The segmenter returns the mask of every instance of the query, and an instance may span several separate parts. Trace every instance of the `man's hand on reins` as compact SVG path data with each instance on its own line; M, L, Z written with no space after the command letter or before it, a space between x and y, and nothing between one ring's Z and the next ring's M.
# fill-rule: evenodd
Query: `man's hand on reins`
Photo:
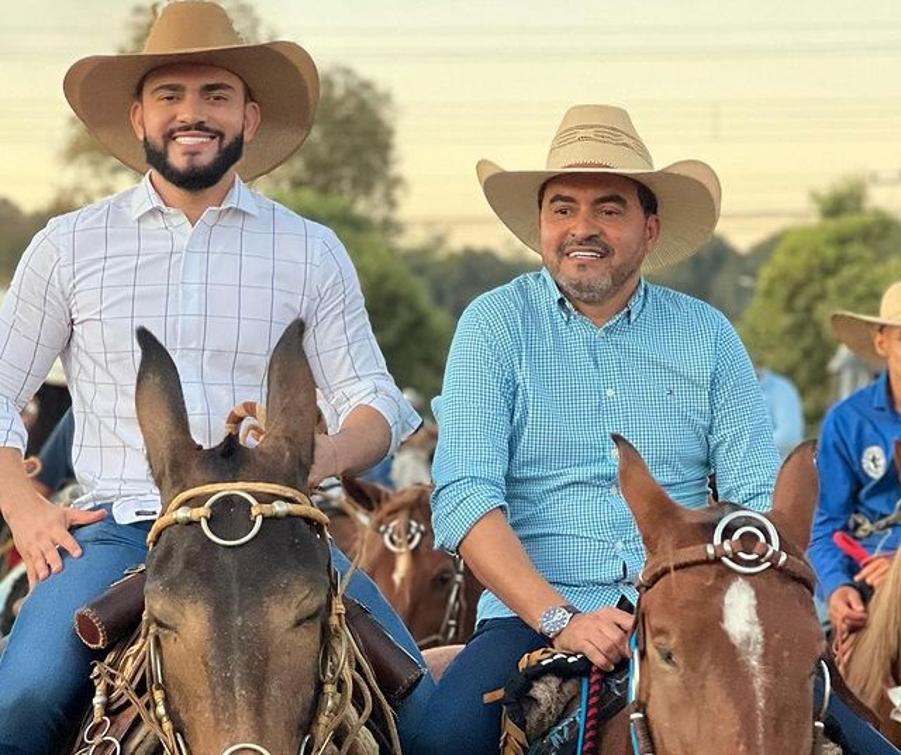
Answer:
M606 607L593 612L576 614L572 617L567 625L554 640L553 644L556 649L582 653L596 666L606 671L612 670L617 663L630 655L629 651L628 640L634 617L629 613L613 607Z

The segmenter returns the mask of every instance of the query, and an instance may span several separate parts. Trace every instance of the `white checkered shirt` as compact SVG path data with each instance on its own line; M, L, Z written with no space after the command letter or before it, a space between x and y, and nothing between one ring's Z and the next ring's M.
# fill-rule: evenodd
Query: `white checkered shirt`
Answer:
M300 316L307 325L303 343L326 414L338 426L357 405L378 409L390 425L392 450L419 425L419 418L392 380L370 327L356 273L344 247L331 231L252 191L237 179L221 207L207 209L193 228L182 212L165 206L147 176L135 187L77 211L52 219L27 248L0 310L0 446L24 449L27 436L18 411L37 390L58 354L66 370L76 421L73 460L78 479L90 492L78 502L82 508L111 501L116 521L124 523L156 516L160 505L158 492L151 480L136 415L134 396L140 352L134 333L137 326L147 326L169 349L181 376L192 435L203 446L216 445L224 436L224 420L230 409L241 400L265 400L266 369L270 352L288 324Z

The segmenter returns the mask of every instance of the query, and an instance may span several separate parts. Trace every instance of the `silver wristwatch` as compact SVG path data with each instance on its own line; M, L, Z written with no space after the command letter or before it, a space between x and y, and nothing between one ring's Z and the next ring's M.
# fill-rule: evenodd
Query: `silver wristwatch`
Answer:
M574 615L580 612L578 609L571 605L567 604L562 606L553 606L548 608L542 612L539 618L539 633L546 638L551 640L557 637L566 627Z

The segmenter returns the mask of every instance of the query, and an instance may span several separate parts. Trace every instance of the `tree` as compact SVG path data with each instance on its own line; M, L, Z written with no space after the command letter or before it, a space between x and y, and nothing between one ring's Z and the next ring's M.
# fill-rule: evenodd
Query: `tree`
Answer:
M402 182L395 169L393 107L389 93L345 67L337 67L321 72L320 99L312 132L301 150L260 184L265 189L279 188L285 190L306 186L323 193L346 197L353 207L385 220L396 205L397 194ZM124 187L134 180L134 173L106 152L73 115L62 157L74 174L74 179L65 190L66 201L83 204ZM278 34L264 27L251 4L242 0L219 0L228 11L239 33L248 42L277 38ZM140 2L132 8L126 32L126 41L118 50L123 53L140 51L155 17L154 6Z
M358 273L375 335L384 354L390 371L399 385L413 387L428 397L439 392L452 330L451 319L446 312L431 301L425 286L407 266L404 256L390 244L379 225L356 211L346 199L322 195L308 188L299 188L277 194L276 199L297 212L334 230L347 248Z
M807 421L815 427L830 404L831 394L826 367L837 345L830 332L829 315L838 308L875 313L882 292L891 281L901 279L901 222L879 211L824 219L814 226L793 229L785 233L769 261L761 268L756 293L742 320L740 331L757 363L785 374L795 381L803 397Z
M320 100L313 128L303 147L268 179L283 189L309 187L325 195L345 197L354 209L384 221L396 207L398 191L402 182L395 169L393 107L390 95L370 81L363 78L347 67L339 66L324 71L321 77Z
M821 219L829 219L849 215L859 214L865 212L867 201L866 183L860 178L850 178L842 180L823 192L811 192L811 198L818 210Z
M457 252L449 252L439 237L428 243L407 251L405 257L411 268L428 286L433 304L447 311L456 320L471 300L486 291L508 282L521 273L539 269L541 262L537 253L526 256L501 256L491 249L467 247Z

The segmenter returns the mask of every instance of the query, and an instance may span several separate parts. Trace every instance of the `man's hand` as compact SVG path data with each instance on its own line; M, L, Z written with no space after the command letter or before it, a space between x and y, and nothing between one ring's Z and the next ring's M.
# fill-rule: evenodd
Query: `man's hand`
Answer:
M62 570L62 559L58 549L62 548L73 557L81 557L82 550L68 529L74 527L93 523L105 518L105 510L81 510L53 505L34 490L28 495L21 498L15 504L4 509L4 515L12 533L15 544L25 563L30 590L37 583Z
M575 614L553 642L554 647L559 650L582 653L596 666L606 671L611 671L619 661L629 656L628 639L634 617L630 614L614 607L606 607L590 613Z
M835 590L830 596L828 602L828 610L829 618L836 632L840 633L844 631L853 632L863 628L867 621L867 611L860 593L854 586L844 585Z
M326 478L339 475L344 471L340 468L338 450L332 437L326 434L315 434L314 441L313 460L308 479L310 487L314 487Z
M891 567L892 557L888 556L879 556L868 559L853 579L857 582L862 582L874 588L878 587L887 575Z

